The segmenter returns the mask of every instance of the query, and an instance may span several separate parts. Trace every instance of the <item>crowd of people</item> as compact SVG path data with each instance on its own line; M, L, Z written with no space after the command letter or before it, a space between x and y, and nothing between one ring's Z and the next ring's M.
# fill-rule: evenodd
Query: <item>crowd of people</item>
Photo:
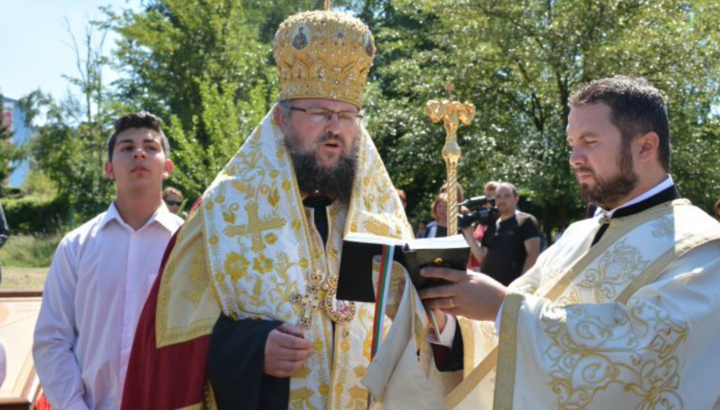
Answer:
M487 218L448 233L447 186L443 186L431 206L433 221L416 233L427 239L461 233L473 253L465 271L439 266L422 268L421 276L442 280L425 289L405 285L385 343L376 343L384 331L373 332L376 304L336 299L343 237L352 232L410 240L416 235L405 214L406 194L395 188L364 125L363 91L375 53L375 42L366 24L342 13L319 11L294 14L279 25L273 51L280 75L280 99L188 213L182 192L162 186L173 170L170 147L157 116L136 112L119 118L108 141L107 177L114 182L117 195L106 211L66 235L57 250L45 284L42 306L34 336L33 357L44 395L36 408L60 410L366 408L413 409L570 408L667 408L711 409L720 397L719 358L714 350L720 343L720 224L682 198L669 174L670 138L665 102L659 91L644 79L620 76L597 80L579 88L571 97L567 133L571 165L584 200L599 207L591 217L568 226L560 240L541 253L541 234L536 218L518 208L518 189L509 182L487 182L484 191ZM408 271L386 270L405 279ZM720 201L713 215L720 220Z

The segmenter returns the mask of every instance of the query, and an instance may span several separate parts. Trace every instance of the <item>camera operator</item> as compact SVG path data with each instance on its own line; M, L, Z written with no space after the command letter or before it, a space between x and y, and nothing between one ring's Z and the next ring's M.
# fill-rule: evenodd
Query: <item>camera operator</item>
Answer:
M479 244L473 235L473 226L466 227L462 229L464 235L471 248L473 256L478 260L481 267L481 272L489 275L506 286L534 265L539 254L541 240L537 221L535 217L529 214L518 211L516 207L519 198L515 186L506 182L497 185L495 195L496 206L499 217L489 222L483 236L481 244Z
M494 201L495 197L496 190L498 182L494 181L490 181L485 184L483 193L485 198L490 201ZM488 225L489 224L484 224L478 223L474 230L473 235L475 239L480 244L482 240ZM480 271L480 264L476 257L471 254L468 264L467 268L476 271ZM495 202L491 203L487 202L489 203L484 207L493 207ZM492 221L493 223L495 218L494 217Z

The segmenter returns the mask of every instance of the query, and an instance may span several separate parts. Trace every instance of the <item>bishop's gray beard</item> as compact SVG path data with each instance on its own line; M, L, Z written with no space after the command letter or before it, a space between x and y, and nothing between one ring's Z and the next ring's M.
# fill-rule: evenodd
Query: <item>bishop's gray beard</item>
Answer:
M330 135L325 135L318 140L313 149L306 151L301 151L293 130L285 130L284 144L292 160L299 188L302 192L311 193L317 192L334 198L348 204L351 197L356 171L358 151L359 129L355 138L353 146L348 154L343 154L336 165L330 168L326 168L320 165L316 156L316 150L318 145L323 142L337 137Z
M606 179L598 177L591 168L579 167L575 171L592 173L596 185L592 187L580 185L580 192L581 198L584 202L594 204L604 209L609 210L618 205L618 201L630 194L637 185L639 181L639 176L633 171L633 160L629 149L624 147L618 162L619 168L619 172L611 177Z

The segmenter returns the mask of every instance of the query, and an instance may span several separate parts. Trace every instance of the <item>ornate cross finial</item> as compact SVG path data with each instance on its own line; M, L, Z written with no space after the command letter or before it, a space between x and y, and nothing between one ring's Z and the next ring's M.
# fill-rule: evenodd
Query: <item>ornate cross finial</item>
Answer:
M331 9L331 0L325 0L325 10L328 11Z
M469 125L475 115L475 106L469 102L462 103L453 101L454 84L448 82L445 88L448 93L448 100L432 100L427 102L426 107L426 112L431 118L433 122L443 121L446 132L446 142L442 152L443 157L446 163L447 171L447 211L448 215L447 222L447 227L448 235L454 235L457 231L457 217L458 213L457 198L457 166L462 154L461 149L457 142L456 134L460 124Z
M454 100L453 95L455 88L454 84L450 82L448 82L445 87L445 88L448 93L448 98L451 102L452 101Z

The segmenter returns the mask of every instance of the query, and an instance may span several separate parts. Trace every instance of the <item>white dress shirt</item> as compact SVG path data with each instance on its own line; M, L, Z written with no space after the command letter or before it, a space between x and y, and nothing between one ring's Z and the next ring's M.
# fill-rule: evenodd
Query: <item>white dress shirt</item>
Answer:
M158 272L164 251L171 237L184 221L169 211L164 203L143 227L135 231L123 221L113 202L109 209L66 235L58 247L46 280L42 305L34 335L33 353L35 364L46 397L53 409L72 410L119 410L129 357L138 320L146 298Z
M669 174L663 181L647 191L642 194L623 204L611 210L605 210L599 207L596 212L595 216L605 215L606 217L611 218L616 211L623 208L630 206L643 201L675 185L671 176Z

